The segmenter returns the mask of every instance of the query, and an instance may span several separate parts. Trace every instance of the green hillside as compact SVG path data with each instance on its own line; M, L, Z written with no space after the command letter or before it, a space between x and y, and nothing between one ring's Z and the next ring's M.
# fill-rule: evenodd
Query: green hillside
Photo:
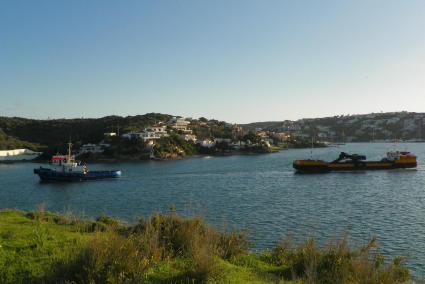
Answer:
M0 127L0 150L9 150L14 149L25 148L33 150L39 150L41 149L40 145L33 143L25 141L20 140L14 137L7 135Z
M71 139L73 143L77 146L83 143L97 143L103 139L105 132L117 132L119 130L123 133L133 130L141 130L145 127L160 122L164 122L169 120L172 116L163 114L149 113L150 114L123 117L117 116L111 116L95 119L64 119L42 120L28 119L13 117L0 117L0 128L8 135L13 136L21 140L28 141L39 144L43 146L47 146L50 151L54 152L58 151L62 152L65 151L66 143Z

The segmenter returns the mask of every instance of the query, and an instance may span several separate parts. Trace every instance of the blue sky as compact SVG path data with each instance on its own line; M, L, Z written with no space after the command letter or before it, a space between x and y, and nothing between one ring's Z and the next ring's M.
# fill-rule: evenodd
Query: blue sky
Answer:
M227 0L112 1L2 0L0 6L0 115L40 118L79 117L99 117L112 114L129 115L157 112L196 117L202 116L240 123L244 122L288 119L386 111L425 111L425 0L354 0L350 1L330 0L319 1Z

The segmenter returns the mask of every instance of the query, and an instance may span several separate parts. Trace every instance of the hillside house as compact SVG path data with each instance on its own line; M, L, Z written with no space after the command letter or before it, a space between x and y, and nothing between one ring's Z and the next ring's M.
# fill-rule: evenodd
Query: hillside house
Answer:
M89 154L87 153L96 154L103 153L103 152L112 145L104 143L95 144L87 143L89 144L84 144L80 147L79 154Z
M138 138L142 139L145 142L150 142L151 145L154 140L160 139L160 138L169 136L166 130L166 126L155 126L146 128L141 132L133 132L127 133L122 135L122 137L129 139L133 139Z
M196 143L197 144L203 147L210 148L215 146L215 142L209 139L204 139L206 140L197 140Z
M180 118L174 117L167 123L174 129L180 131L184 132L182 133L191 134L192 132L192 130L188 128L188 126L190 123L190 121L189 121L184 118Z
M195 142L197 141L197 139L196 135L192 134L184 134L180 136L180 137L186 141L190 141Z

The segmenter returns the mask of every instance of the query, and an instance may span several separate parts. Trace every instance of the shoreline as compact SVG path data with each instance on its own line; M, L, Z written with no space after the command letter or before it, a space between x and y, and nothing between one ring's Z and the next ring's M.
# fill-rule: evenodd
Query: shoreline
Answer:
M216 153L204 154L197 153L193 155L179 156L174 158L160 159L153 159L149 157L141 157L133 158L129 156L125 157L112 158L106 157L84 158L80 158L76 155L76 159L91 163L113 163L134 162L157 161L157 162L168 161L173 161L184 160L194 158L201 158L210 156L215 157L241 156L256 155L273 154L282 151L287 150L292 148L280 148L281 149L274 149L269 152L242 151L236 151ZM49 161L48 159L35 159L33 160L18 160L4 161L0 161L0 164L29 163L45 163ZM298 148L293 148L294 149L300 149Z
M271 147L274 148L269 152L242 151L238 150L227 152L206 154L202 154L198 153L193 155L183 156L179 156L175 158L161 159L150 159L146 153L146 158L142 157L133 158L129 156L128 157L108 158L110 157L90 158L86 158L80 159L86 162L94 164L101 163L111 163L136 162L156 161L160 162L165 161L173 161L184 160L192 158L201 158L210 156L213 157L241 156L260 155L267 154L271 154L278 153L282 151L291 150L309 149L312 147L294 147L279 146L275 147ZM312 149L330 148L342 146L348 144L394 144L394 142L349 142L347 143L339 144L335 144L320 146L316 146ZM35 159L33 160L0 160L0 164L34 163L45 163L49 161L48 159ZM416 144L425 142L420 141L418 142L407 141L403 142L396 142L399 143L411 143Z

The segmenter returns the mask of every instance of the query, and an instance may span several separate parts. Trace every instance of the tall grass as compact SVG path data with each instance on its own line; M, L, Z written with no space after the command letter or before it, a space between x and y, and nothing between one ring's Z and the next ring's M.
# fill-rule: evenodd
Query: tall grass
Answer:
M128 282L135 283L144 281L146 271L160 262L178 258L190 260L189 268L181 278L193 282L203 282L210 278L216 278L220 273L217 264L218 259L229 259L248 252L248 242L245 234L234 232L220 232L207 225L199 218L183 218L172 212L168 214L155 214L148 220L141 219L136 225L124 227L105 217L99 218L94 224L106 222L108 230L100 230L88 244L78 252L77 256L69 261L57 263L55 271L49 277L57 282L68 281L74 281L78 283L121 283Z
M300 279L306 283L378 283L382 284L387 283L406 283L409 279L409 270L402 265L402 258L398 257L393 260L390 264L385 264L384 257L377 248L377 239L373 238L365 245L356 249L349 249L347 238L345 235L344 237L323 247L318 247L314 239L309 239L300 245L294 246L291 240L287 239L280 242L272 252L271 258L271 262L277 265L284 265L288 268L283 275L288 279Z
M295 245L290 239L282 240L272 251L257 255L249 252L250 245L246 234L238 231L219 230L207 225L200 217L186 218L180 216L173 210L167 214L155 214L147 219L140 219L135 225L126 225L110 217L102 216L95 220L81 219L72 214L64 215L57 215L43 210L22 215L31 220L30 247L24 248L32 260L19 256L18 251L8 251L0 249L0 282L9 283L148 283L155 280L159 283L179 283L232 282L233 278L227 274L247 273L238 283L246 283L253 275L264 282L321 283L407 283L410 278L408 269L404 266L402 257L387 262L379 252L375 238L362 247L351 249L345 236L324 246L318 246L314 239L310 239L299 245ZM83 237L80 241L66 242L67 248L58 248L58 238L66 237L66 232ZM8 230L0 233L0 243L15 239L20 232ZM45 271L34 273L31 269L35 268L33 261L47 261L48 266L42 266ZM151 277L156 271L161 271L161 267L169 267L159 278Z

